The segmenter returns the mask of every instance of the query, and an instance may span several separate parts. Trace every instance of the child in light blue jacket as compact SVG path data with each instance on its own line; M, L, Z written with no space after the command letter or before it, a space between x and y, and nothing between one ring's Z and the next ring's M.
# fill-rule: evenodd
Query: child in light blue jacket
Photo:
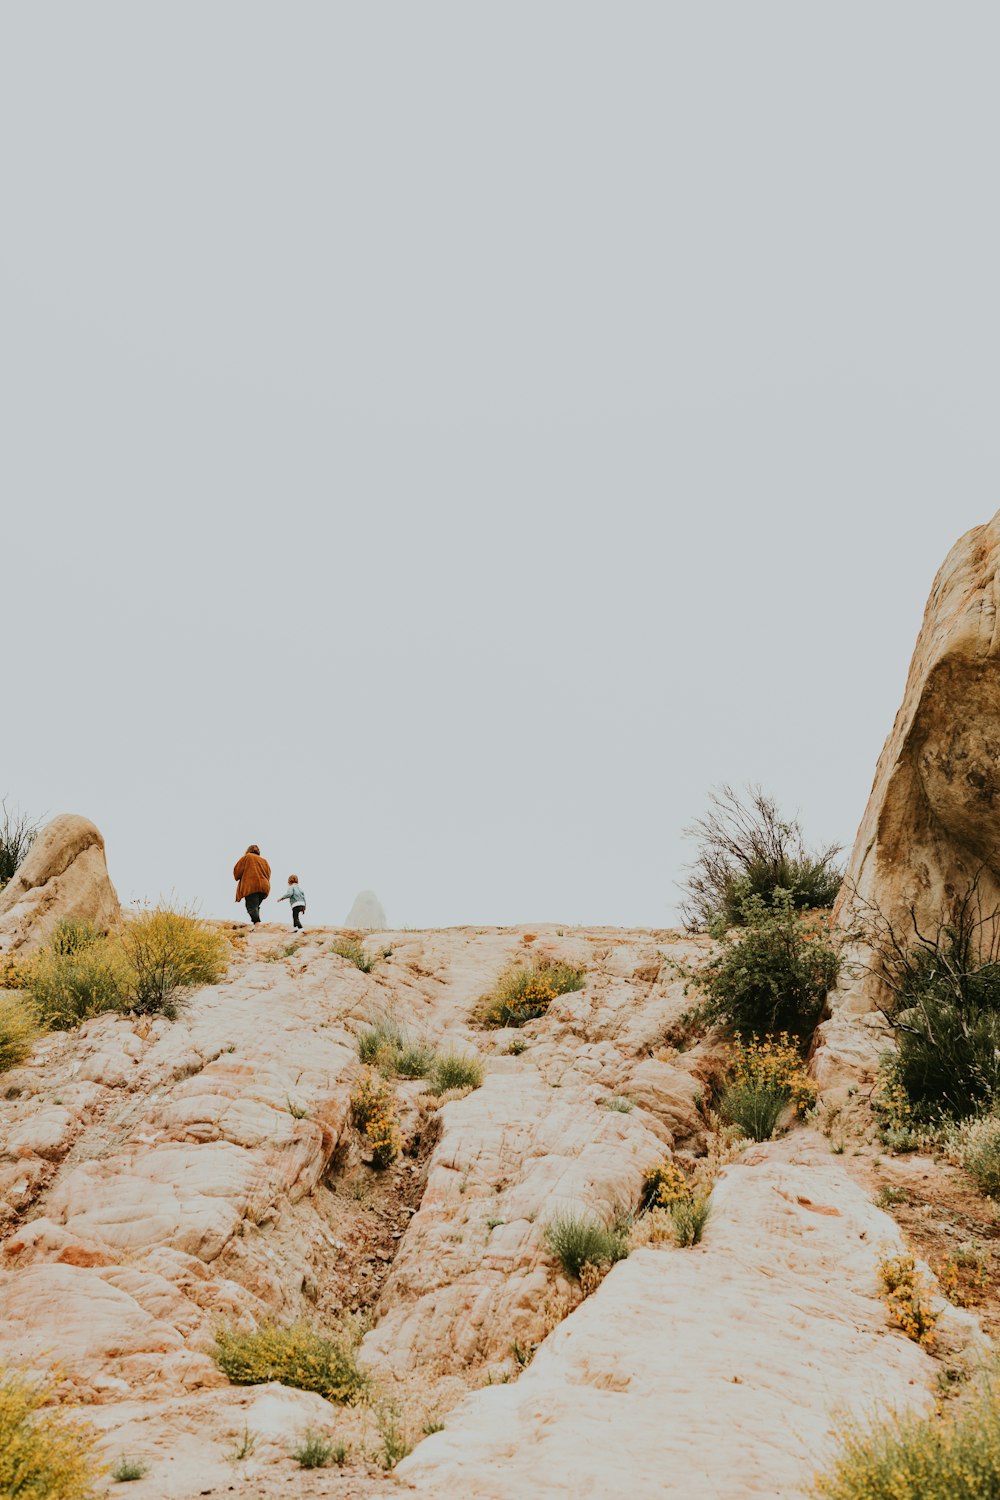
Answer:
M298 882L299 877L295 874L287 876L288 888L285 894L281 896L278 900L288 900L291 904L291 910L294 928L298 930L302 930L301 916L306 907L306 900L304 891Z

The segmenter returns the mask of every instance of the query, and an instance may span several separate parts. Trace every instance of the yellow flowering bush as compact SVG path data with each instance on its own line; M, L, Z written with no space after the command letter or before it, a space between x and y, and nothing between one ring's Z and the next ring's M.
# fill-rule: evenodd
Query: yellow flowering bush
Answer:
M266 1321L252 1332L226 1326L217 1330L214 1356L222 1372L235 1384L250 1385L277 1381L296 1388L316 1392L331 1402L351 1404L360 1399L367 1389L367 1379L358 1366L353 1348L347 1339L331 1339L300 1323L285 1328Z
M554 999L561 995L582 989L585 979L585 969L542 956L527 964L516 961L501 971L490 994L483 997L477 1010L477 1019L484 1025L491 1028L518 1027L545 1014Z
M356 1126L366 1137L372 1149L374 1165L379 1168L387 1167L399 1155L401 1136L396 1111L395 1096L391 1086L374 1070L365 1068L351 1095L352 1116Z
M643 1205L648 1208L668 1208L674 1203L688 1200L692 1195L692 1189L683 1172L670 1159L665 1159L645 1173L643 1188Z
M800 1119L816 1104L817 1088L805 1071L799 1053L786 1032L776 1036L752 1037L748 1042L738 1038L733 1042L726 1088L721 1101L722 1115L754 1140L765 1140L772 1136L781 1115L789 1105Z
M926 1281L916 1269L913 1254L905 1253L898 1256L883 1258L878 1267L883 1290L883 1298L893 1319L906 1335L923 1347L928 1348L933 1344L935 1327L940 1314L932 1308L929 1298L930 1294Z
M91 1500L98 1495L97 1482L104 1471L95 1458L97 1432L59 1409L46 1406L52 1394L46 1383L29 1381L16 1372L0 1372L0 1497L22 1497L26 1500Z
M0 1072L16 1066L28 1057L40 1029L37 1013L29 1001L23 996L11 993L5 994L0 993Z

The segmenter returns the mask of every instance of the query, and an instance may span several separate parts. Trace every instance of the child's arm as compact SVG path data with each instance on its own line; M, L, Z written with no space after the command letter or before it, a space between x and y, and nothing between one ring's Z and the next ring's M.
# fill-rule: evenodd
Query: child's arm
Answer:
M278 898L279 901L284 900L290 900L291 896L289 892L287 892Z

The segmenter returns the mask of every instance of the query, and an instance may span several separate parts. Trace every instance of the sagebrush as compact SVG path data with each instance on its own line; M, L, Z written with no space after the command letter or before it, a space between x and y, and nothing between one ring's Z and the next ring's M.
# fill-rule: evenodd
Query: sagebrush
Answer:
M315 1392L334 1403L351 1404L361 1399L368 1387L368 1380L357 1364L355 1349L349 1339L328 1337L301 1323L284 1327L268 1322L251 1331L225 1326L216 1333L215 1357L220 1369L233 1384L251 1385L277 1381L290 1386Z
M365 949L363 941L356 935L347 935L331 944L331 951L349 961L362 972L371 973L379 957L370 953Z
M547 1248L559 1259L566 1274L572 1279L579 1280L583 1269L587 1265L599 1267L614 1263L628 1256L628 1244L626 1235L618 1229L608 1227L594 1215L566 1212L556 1215L544 1228L544 1238Z
M476 1010L476 1017L482 1025L493 1028L518 1027L543 1016L557 996L580 990L586 981L585 968L542 956L527 963L515 960L501 971L491 992L482 998Z

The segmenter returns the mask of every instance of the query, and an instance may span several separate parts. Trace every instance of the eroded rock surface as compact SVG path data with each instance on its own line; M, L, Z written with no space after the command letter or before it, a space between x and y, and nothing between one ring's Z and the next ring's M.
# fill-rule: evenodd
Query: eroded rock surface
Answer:
M903 700L877 765L873 787L852 853L835 919L848 931L871 917L873 907L908 941L914 940L914 920L922 932L935 932L958 896L978 877L985 912L1000 904L1000 512L991 521L966 533L953 547L934 580L908 674ZM858 961L831 998L832 1017L822 1029L816 1072L827 1085L871 1080L886 1042L878 1010L879 985L866 965L871 954L862 946L853 955Z
M43 943L60 919L70 918L86 920L105 931L120 921L119 899L108 875L103 836L94 824L77 815L63 814L50 821L39 835L19 869L0 893L0 952L31 949Z

